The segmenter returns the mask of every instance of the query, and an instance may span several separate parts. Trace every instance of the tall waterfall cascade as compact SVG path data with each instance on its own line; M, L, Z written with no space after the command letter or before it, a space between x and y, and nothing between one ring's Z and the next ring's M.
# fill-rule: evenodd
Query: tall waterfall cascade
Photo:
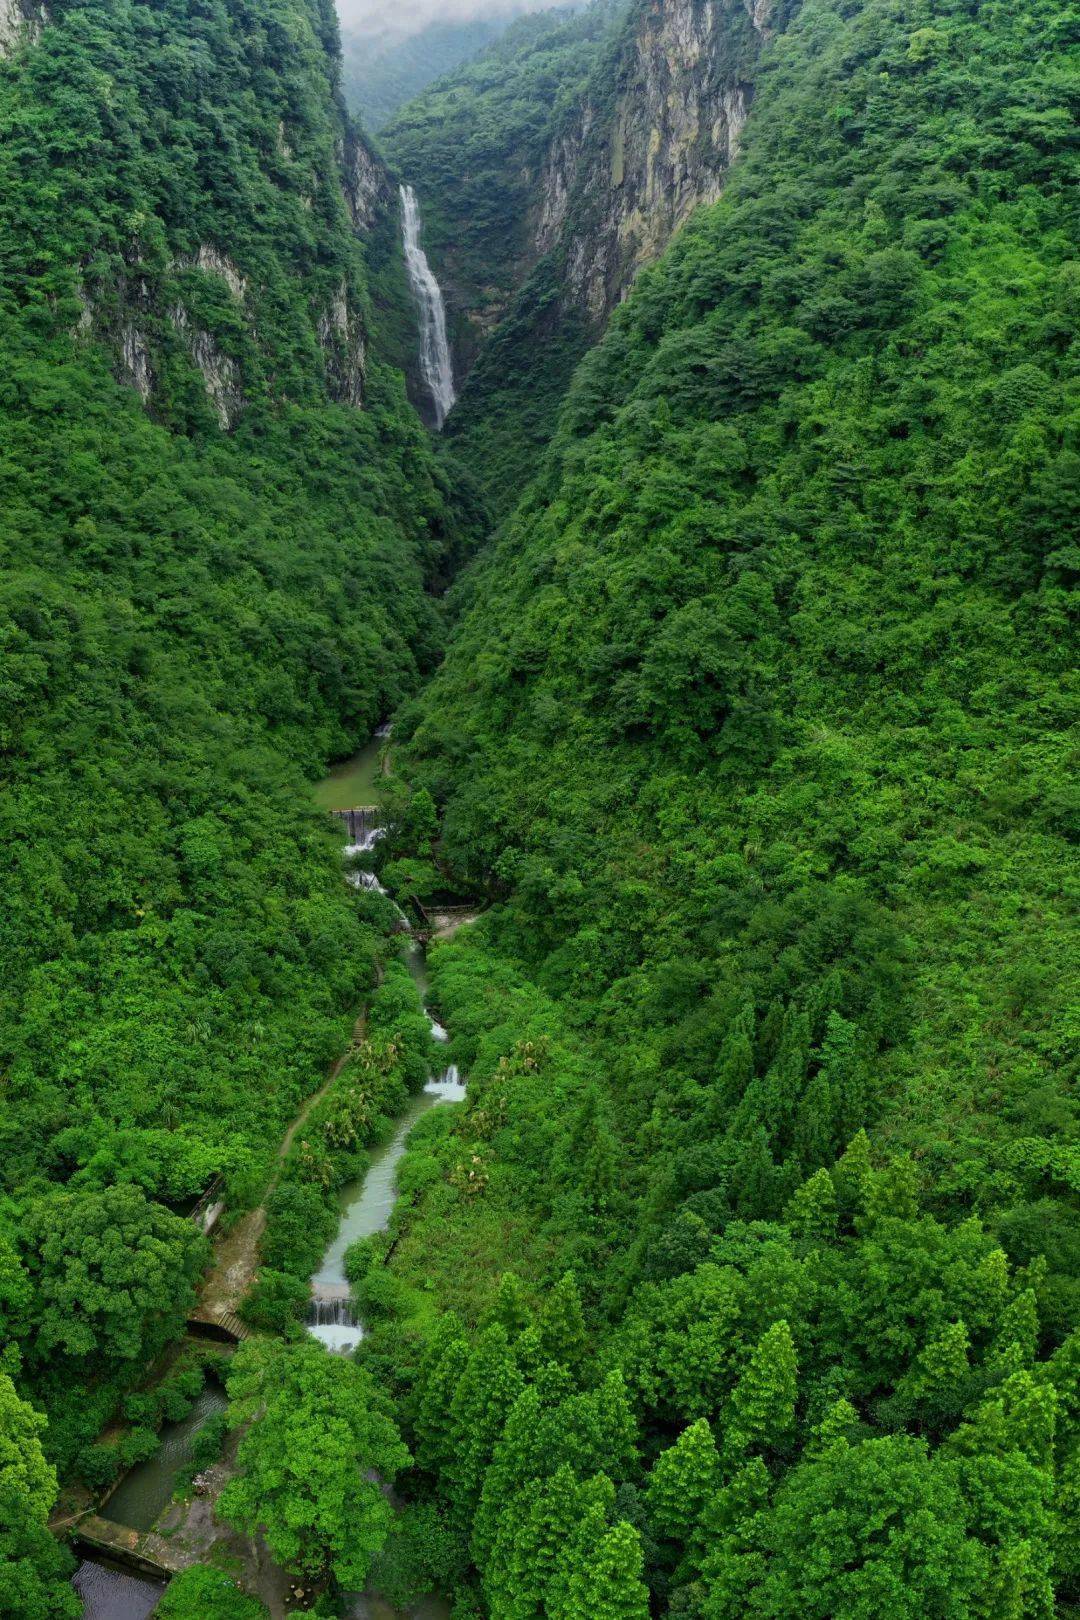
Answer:
M421 222L418 202L412 185L401 185L400 190L402 209L404 252L409 283L418 306L420 326L420 362L422 378L432 397L437 428L441 429L456 399L443 296L420 242Z

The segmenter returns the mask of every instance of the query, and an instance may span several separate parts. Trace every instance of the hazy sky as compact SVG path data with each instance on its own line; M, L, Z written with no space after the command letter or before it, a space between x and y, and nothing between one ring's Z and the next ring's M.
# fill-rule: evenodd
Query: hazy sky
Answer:
M470 21L480 18L514 15L520 12L546 9L559 0L337 0L342 27L349 31L379 38L404 37L419 30L432 21L451 22Z

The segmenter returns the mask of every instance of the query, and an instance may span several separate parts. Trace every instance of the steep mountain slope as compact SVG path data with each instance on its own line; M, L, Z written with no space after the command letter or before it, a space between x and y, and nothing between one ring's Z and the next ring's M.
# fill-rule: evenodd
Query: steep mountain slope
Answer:
M447 295L457 373L465 376L486 334L501 320L539 255L536 214L542 207L542 178L557 134L578 108L594 65L605 54L613 23L623 7L612 0L600 0L579 14L563 6L521 19L477 58L435 84L425 95L403 109L381 134L381 144L399 171L415 187L424 208L426 247Z
M342 32L343 88L348 106L370 132L379 132L401 108L421 94L428 86L475 56L509 27L513 16L509 11L504 16L461 22L434 22L407 37L386 42L372 40L368 35Z
M254 1190L283 1127L344 1037L359 989L372 981L378 937L343 892L336 846L307 802L305 780L366 737L438 657L438 618L425 590L453 539L449 489L397 377L371 359L371 312L356 229L384 181L340 111L333 9L300 3L148 5L127 0L52 5L35 44L19 38L0 75L0 470L4 493L2 608L0 1034L4 1365L49 1412L48 1451L66 1465L112 1409L116 1392L181 1322L204 1247L193 1226L151 1200L184 1201L222 1172L235 1203ZM105 1233L120 1233L130 1259L110 1257Z
M551 432L574 365L595 341L642 266L652 262L696 207L719 196L752 100L755 66L763 41L781 29L792 7L787 2L749 7L741 0L705 5L696 0L600 7L541 42L551 86L537 76L527 52L510 53L514 36L409 108L386 131L387 148L412 177L432 216L431 256L448 283L450 301L488 341L481 343L457 322L456 357L461 375L476 368L448 430L498 507L514 499ZM574 38L587 21L610 21L588 58L574 49ZM479 140L508 157L477 163L470 148ZM506 137L506 102L530 139ZM456 165L454 156L464 143L469 161Z
M1016 11L959 0L808 0L762 56L754 105L722 201L698 212L637 285L576 377L542 474L461 592L465 612L445 666L402 724L416 795L402 824L440 829L429 852L496 903L483 924L436 958L436 991L471 1080L466 1117L431 1122L402 1180L419 1198L393 1248L397 1319L368 1353L406 1393L411 1443L432 1481L421 1497L461 1533L491 1614L605 1615L786 1616L1044 1616L1077 1600L1075 1468L1080 1245L1070 1004L1077 966L1071 914L1069 727L1076 720L1071 597L1080 479L1076 445L1078 19L1052 0ZM453 1315L431 1328L432 1290Z

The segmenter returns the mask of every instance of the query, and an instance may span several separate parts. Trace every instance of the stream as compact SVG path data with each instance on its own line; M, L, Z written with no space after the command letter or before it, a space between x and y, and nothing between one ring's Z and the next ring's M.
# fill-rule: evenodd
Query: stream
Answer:
M366 1174L341 1190L339 1228L311 1282L312 1300L308 1328L332 1353L350 1354L365 1333L353 1310L344 1265L345 1250L358 1239L387 1229L396 1196L396 1173L409 1134L418 1119L432 1107L465 1099L465 1087L454 1064L446 1064L408 1104L389 1140L372 1152ZM131 1469L100 1510L103 1518L143 1533L153 1528L171 1502L178 1474L191 1460L193 1442L200 1428L227 1404L223 1389L210 1379L185 1419L164 1426L156 1455ZM81 1561L72 1582L83 1603L83 1620L148 1620L165 1590L164 1583L134 1573L96 1554ZM316 802L327 811L342 811L376 806L381 798L382 750L388 728L382 728L365 748L336 768L315 791ZM346 1609L347 1620L448 1620L449 1606L434 1596L406 1610L396 1610L377 1594L352 1594ZM405 940L405 958L426 1009L429 988L424 947L412 933L406 914L398 908ZM382 830L373 824L358 843L345 845L345 859L373 848ZM346 877L354 885L386 893L374 874L347 869ZM448 1040L447 1032L428 1011L433 1038L441 1045Z
M226 1395L221 1385L211 1378L202 1388L186 1418L165 1424L160 1432L158 1449L151 1458L132 1467L99 1510L103 1518L144 1533L152 1528L171 1501L179 1471L191 1462L194 1439L207 1420L227 1407ZM72 1582L83 1603L83 1620L143 1620L154 1610L165 1589L164 1583L135 1573L96 1554L81 1561Z
M132 1467L101 1508L102 1517L142 1532L151 1530L171 1500L179 1471L191 1462L194 1438L209 1418L227 1409L225 1390L215 1380L208 1380L197 1397L188 1416L177 1422L167 1423L160 1432L158 1449L151 1458Z
M334 1353L349 1354L364 1336L364 1327L353 1310L343 1259L349 1246L357 1240L387 1229L396 1197L396 1171L413 1126L423 1114L442 1103L463 1101L467 1092L456 1065L451 1063L431 1077L421 1093L412 1099L387 1143L373 1151L366 1175L342 1189L339 1227L311 1281L312 1297L308 1331ZM449 1620L450 1607L443 1599L432 1596L405 1610L396 1609L375 1592L351 1594L345 1609L347 1620ZM432 1036L441 1046L449 1035L427 1007L429 988L425 948L412 932L406 913L397 907L406 938L405 957L431 1025ZM340 785L351 769L353 782L370 783L377 801L381 764L372 769L371 760L378 760L381 743L379 737L337 773L334 794L340 798ZM365 833L361 842L344 846L345 860L372 849L382 833L377 826ZM355 885L387 894L374 873L349 869L346 877ZM352 810L369 799L325 804L326 809Z
M466 1092L456 1065L448 1064L411 1100L388 1142L373 1150L366 1174L341 1190L339 1227L312 1281L308 1331L334 1353L350 1353L363 1338L364 1330L352 1307L351 1292L345 1270L345 1253L353 1242L387 1229L396 1196L396 1169L404 1153L408 1135L421 1115L442 1103L463 1101ZM406 915L398 908L404 931L408 930L405 958L428 1015L434 1040L446 1043L448 1034L425 1006L429 988L424 947L412 934ZM382 831L376 826L365 834L362 842L345 846L345 859L373 848ZM373 873L350 871L347 876L354 884L387 893ZM365 758L366 750L351 763L357 767ZM378 739L371 745L378 751Z
M74 1588L83 1601L83 1620L146 1620L161 1599L165 1589L163 1583L139 1576L99 1558L83 1560L73 1578Z

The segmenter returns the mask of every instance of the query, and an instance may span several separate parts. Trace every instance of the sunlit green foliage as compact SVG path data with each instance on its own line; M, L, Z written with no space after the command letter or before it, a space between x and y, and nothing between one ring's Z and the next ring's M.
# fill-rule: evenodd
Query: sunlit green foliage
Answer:
M71 1558L46 1528L56 1495L56 1474L44 1457L41 1442L44 1419L19 1397L8 1375L0 1373L0 1614L7 1620L72 1620L80 1611L80 1603L63 1579L71 1567Z
M263 1620L268 1611L260 1602L243 1594L230 1577L221 1571L208 1568L193 1568L183 1572L171 1581L157 1611L160 1620Z
M372 1559L385 1541L393 1512L384 1490L410 1460L384 1400L369 1375L344 1358L328 1355L323 1347L309 1338L293 1346L255 1341L238 1351L229 1379L230 1422L244 1426L236 1471L221 1498L222 1515L249 1534L262 1531L275 1558L291 1571L314 1579L329 1571L346 1590L363 1590Z

